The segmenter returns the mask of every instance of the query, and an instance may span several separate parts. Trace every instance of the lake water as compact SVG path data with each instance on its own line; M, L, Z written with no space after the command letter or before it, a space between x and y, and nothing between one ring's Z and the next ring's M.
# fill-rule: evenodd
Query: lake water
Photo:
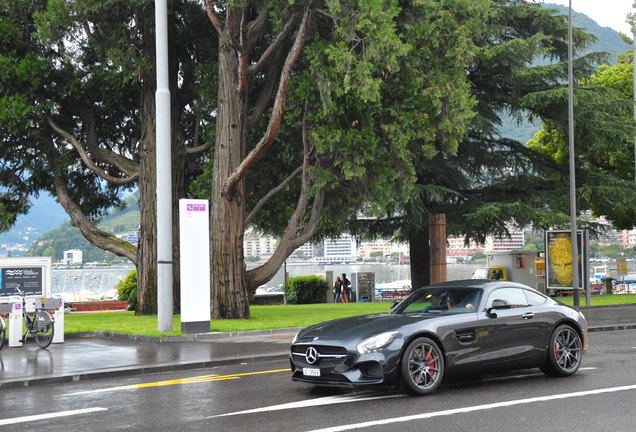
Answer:
M52 269L52 294L61 294L66 302L74 301L106 299L113 298L117 294L115 288L120 281L124 279L132 268L96 268L92 269ZM345 272L349 277L352 273L369 272L374 272L376 284L386 283L404 280L410 280L410 266L393 264L350 264L336 265L330 264L320 265L294 264L287 264L287 271L290 277L296 276L313 275L325 276L326 271L333 271L334 277ZM448 279L453 280L469 278L479 265L471 264L449 264L447 267ZM269 287L284 283L284 268L281 268L274 278L265 285Z
M110 299L116 297L117 293L115 288L121 280L123 280L134 267L128 268L105 268L83 269L53 269L51 277L52 281L52 294L60 294L66 302L88 300Z

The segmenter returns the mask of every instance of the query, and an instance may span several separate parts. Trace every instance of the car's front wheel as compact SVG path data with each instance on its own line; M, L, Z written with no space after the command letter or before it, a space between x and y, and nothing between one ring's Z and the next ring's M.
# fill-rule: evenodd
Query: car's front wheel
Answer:
M581 363L582 355L582 344L580 336L575 329L568 325L561 325L554 330L550 338L548 349L548 356L545 363L541 369L544 373L553 376L568 376L574 374L578 369Z
M401 374L402 382L406 390L413 394L422 395L426 395L435 391L441 384L444 373L444 359L441 350L436 342L426 337L421 337L412 341L405 350L402 358L401 367Z

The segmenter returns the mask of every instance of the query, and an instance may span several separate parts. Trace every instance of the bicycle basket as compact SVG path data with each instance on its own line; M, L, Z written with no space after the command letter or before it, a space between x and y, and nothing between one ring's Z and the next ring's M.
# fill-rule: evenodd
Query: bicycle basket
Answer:
M35 301L35 308L39 310L56 310L60 308L61 302L61 298L37 298Z
M10 303L0 303L0 315L6 315L10 313L12 309L12 304Z

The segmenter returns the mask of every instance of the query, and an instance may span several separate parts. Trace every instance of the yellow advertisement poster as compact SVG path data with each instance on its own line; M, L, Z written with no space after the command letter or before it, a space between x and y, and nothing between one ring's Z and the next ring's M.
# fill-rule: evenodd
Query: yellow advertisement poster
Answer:
M567 231L546 231L546 249L547 255L546 259L547 281L548 288L573 288L572 261L572 248L571 233ZM579 288L583 287L582 275L585 274L582 270L582 262L581 257L584 252L584 246L580 230L577 235L578 239L578 252Z
M617 259L616 261L617 265L617 269L619 274L627 274L628 272L627 267L627 263L626 259Z

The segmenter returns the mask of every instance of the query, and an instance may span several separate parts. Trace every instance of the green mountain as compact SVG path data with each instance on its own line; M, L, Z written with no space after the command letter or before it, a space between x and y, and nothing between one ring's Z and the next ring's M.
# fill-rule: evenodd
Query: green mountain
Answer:
M612 56L607 62L615 65L618 54L622 54L631 49L631 45L625 42L618 32L608 27L602 27L588 16L573 10L573 26L585 29L586 32L594 35L599 40L581 54L587 54L593 52L603 52L608 53ZM504 116L499 132L503 136L524 143L534 136L541 128L541 123L523 122L519 123L515 120ZM550 3L543 3L542 6L549 9L556 9L559 14L568 15L568 7Z
M12 229L6 232L0 233L0 248L23 253L36 240L44 233L60 225L64 220L68 219L68 215L51 195L45 193L32 199L32 205L28 213L18 217Z
M92 245L84 238L79 229L67 221L57 228L47 232L40 236L37 241L32 244L27 253L32 256L52 256L54 262L61 261L64 250L77 249L83 251L83 262L111 262L115 260L123 260L114 254L98 248ZM99 226L102 230L118 235L123 235L137 232L139 225L138 193L125 198L126 207L122 210L117 209L100 221Z

